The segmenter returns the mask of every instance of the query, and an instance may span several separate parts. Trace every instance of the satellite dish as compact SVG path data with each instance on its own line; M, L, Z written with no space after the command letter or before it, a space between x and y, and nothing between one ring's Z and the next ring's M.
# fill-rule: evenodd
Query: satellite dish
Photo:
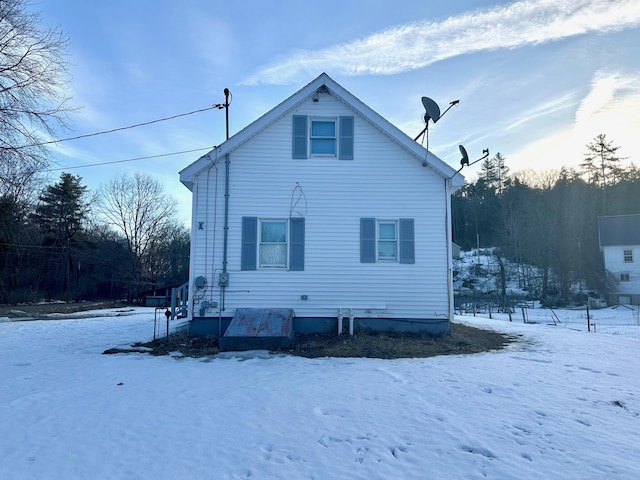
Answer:
M426 123L428 123L429 119L432 119L435 124L439 120L441 116L439 107L435 101L428 97L422 97L422 102L426 112L424 118Z
M469 158L466 149L461 145L459 145L459 149L462 155L462 157L460 161L461 166L464 167L466 164L468 167L469 163Z
M460 172L464 167L465 165L468 166L472 165L489 157L489 149L483 149L483 156L477 159L470 163L466 149L461 145L459 145L459 149L462 156L460 161L461 167L457 170L456 174Z

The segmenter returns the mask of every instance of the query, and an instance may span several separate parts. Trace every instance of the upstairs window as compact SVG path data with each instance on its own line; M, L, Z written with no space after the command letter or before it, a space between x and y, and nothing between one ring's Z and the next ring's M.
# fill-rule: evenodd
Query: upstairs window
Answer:
M310 157L336 157L341 160L354 160L354 116L343 116L336 118L330 118L308 117L304 115L293 115L292 159L305 159Z
M313 156L336 156L336 120L317 120L311 119L310 146L310 154Z
M623 253L623 258L625 263L633 263L633 250L624 250Z

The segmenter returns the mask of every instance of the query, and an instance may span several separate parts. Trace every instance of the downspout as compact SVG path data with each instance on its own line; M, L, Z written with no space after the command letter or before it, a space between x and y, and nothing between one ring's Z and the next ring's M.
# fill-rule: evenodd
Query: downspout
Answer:
M187 298L188 298L187 311L187 321L189 322L193 321L194 298L195 288L191 282L193 273L195 270L195 242L193 238L191 238L190 245L189 268L189 280L190 282L188 287L189 291ZM192 203L192 208L191 229L192 235L195 230L196 221L197 203L198 182L199 182L198 176L196 175L193 180ZM172 313L174 311L172 305Z
M225 156L225 194L224 217L223 257L222 266L222 273L220 277L221 297L221 311L225 311L225 293L228 282L227 264L228 262L228 238L229 206L229 192L230 188L229 184L230 170L230 157L228 152ZM226 140L229 140L229 114L228 112L230 92L228 88L224 89L225 100L224 109L225 107L226 131Z
M228 260L228 238L229 206L229 191L230 163L228 152L225 156L225 191L224 220L224 226L223 253L222 272L220 280L221 294L221 310L225 311L225 292L228 282L227 266Z
M452 237L451 230L452 232L451 207L451 191L450 193L451 178L445 178L444 181L446 204L445 211L445 229L447 264L447 277L449 328L454 316L454 308L453 285L453 265L451 247Z

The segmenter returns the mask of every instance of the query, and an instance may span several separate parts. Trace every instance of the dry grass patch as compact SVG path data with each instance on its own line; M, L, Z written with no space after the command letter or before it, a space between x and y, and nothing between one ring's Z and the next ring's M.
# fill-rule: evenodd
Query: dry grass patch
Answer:
M493 331L452 323L449 333L440 337L435 337L424 334L408 333L396 333L362 332L353 336L329 334L295 334L291 347L273 352L282 353L310 358L325 357L362 357L387 359L402 358L422 358L440 355L469 354L501 349L516 339ZM210 337L192 336L181 333L149 342L133 344L131 349L109 349L103 353L129 353L133 351L144 352L154 355L176 355L187 357L203 357L218 354L218 339Z

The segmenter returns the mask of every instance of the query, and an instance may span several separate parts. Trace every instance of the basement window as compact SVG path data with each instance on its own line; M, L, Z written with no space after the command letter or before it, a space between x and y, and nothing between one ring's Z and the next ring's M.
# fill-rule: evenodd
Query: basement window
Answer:
M620 276L620 281L623 282L629 282L630 280L630 274L628 273L621 273Z

